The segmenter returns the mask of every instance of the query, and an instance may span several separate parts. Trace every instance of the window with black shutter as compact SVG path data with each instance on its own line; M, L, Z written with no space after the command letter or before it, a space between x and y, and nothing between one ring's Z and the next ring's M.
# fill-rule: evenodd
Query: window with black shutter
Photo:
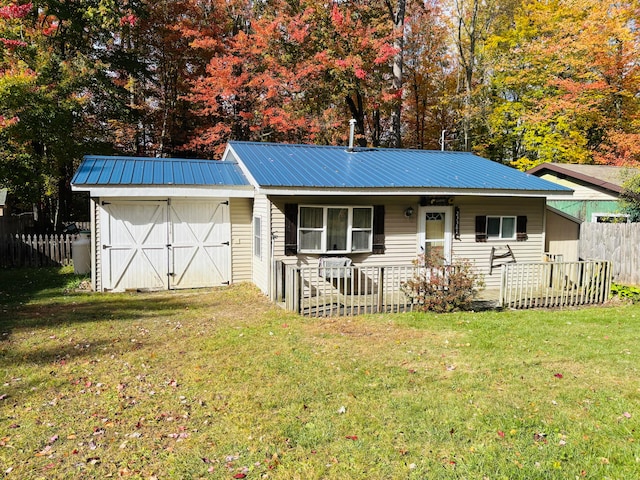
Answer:
M384 206L338 206L285 204L284 210L285 218L285 255L295 255L299 253L335 254L356 253L368 253L379 254L384 253L385 248L384 223Z
M385 254L385 231L384 227L385 217L385 209L384 205L377 205L373 207L373 241L372 254Z
M475 235L476 233L476 242L487 242L487 216L476 216Z
M476 242L484 242L492 240L510 240L525 241L528 239L527 230L527 216L476 216Z
M297 245L297 238L298 234L297 230L298 226L298 204L285 204L284 212L285 214L285 245L284 247L286 256L293 256L297 255L298 246Z
M527 228L527 216L518 216L516 223L516 230L517 232L516 237L517 241L525 241L528 239Z

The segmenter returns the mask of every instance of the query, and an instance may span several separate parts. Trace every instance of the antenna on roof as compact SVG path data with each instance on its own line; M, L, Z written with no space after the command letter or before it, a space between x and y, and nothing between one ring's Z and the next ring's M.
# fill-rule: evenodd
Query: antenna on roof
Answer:
M349 143L348 151L353 151L354 147L354 142L355 126L357 122L356 119L351 118L349 121L350 126Z

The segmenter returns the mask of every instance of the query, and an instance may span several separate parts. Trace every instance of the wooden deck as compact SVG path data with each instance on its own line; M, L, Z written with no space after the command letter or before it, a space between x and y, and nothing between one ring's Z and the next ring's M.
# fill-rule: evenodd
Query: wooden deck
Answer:
M286 309L307 316L345 316L372 313L392 313L413 311L417 306L403 291L402 285L415 275L416 269L415 265L381 266L356 266L324 268L289 266L284 266L284 273L277 280L277 300L283 303ZM611 262L592 261L588 262L557 262L513 263L501 266L501 290L492 289L480 290L474 301L472 309L477 311L500 307L521 309L526 308L559 307L602 303L608 299L611 281Z

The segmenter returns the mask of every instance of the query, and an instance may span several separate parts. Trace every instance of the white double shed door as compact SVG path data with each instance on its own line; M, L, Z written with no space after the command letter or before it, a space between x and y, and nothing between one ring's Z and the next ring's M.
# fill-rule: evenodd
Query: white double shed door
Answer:
M231 232L228 199L210 199L202 200L170 199L148 200L102 199L99 208L99 219L100 225L98 249L102 286L102 290L119 291L134 289L173 289L206 287L229 284L231 268Z

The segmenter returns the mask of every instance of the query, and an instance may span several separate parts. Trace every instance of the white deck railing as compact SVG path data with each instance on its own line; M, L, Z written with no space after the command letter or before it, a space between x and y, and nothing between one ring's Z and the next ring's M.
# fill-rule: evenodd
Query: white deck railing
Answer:
M412 300L403 293L401 286L414 276L415 265L389 266L357 266L324 268L304 266L300 267L288 265L285 269L284 280L284 299L286 309L310 316L356 315L367 313L412 311Z
M277 301L284 301L285 309L309 316L335 316L390 312L408 312L419 306L402 289L408 280L415 278L418 269L415 265L357 266L333 267L281 265L276 281ZM511 263L501 266L501 287L498 301L489 301L491 305L512 308L558 307L603 303L609 298L611 282L611 263L606 261Z
M611 262L605 261L580 261L572 262L511 263L502 266L501 276L500 305L507 308L562 307L604 303L609 297L611 285Z

